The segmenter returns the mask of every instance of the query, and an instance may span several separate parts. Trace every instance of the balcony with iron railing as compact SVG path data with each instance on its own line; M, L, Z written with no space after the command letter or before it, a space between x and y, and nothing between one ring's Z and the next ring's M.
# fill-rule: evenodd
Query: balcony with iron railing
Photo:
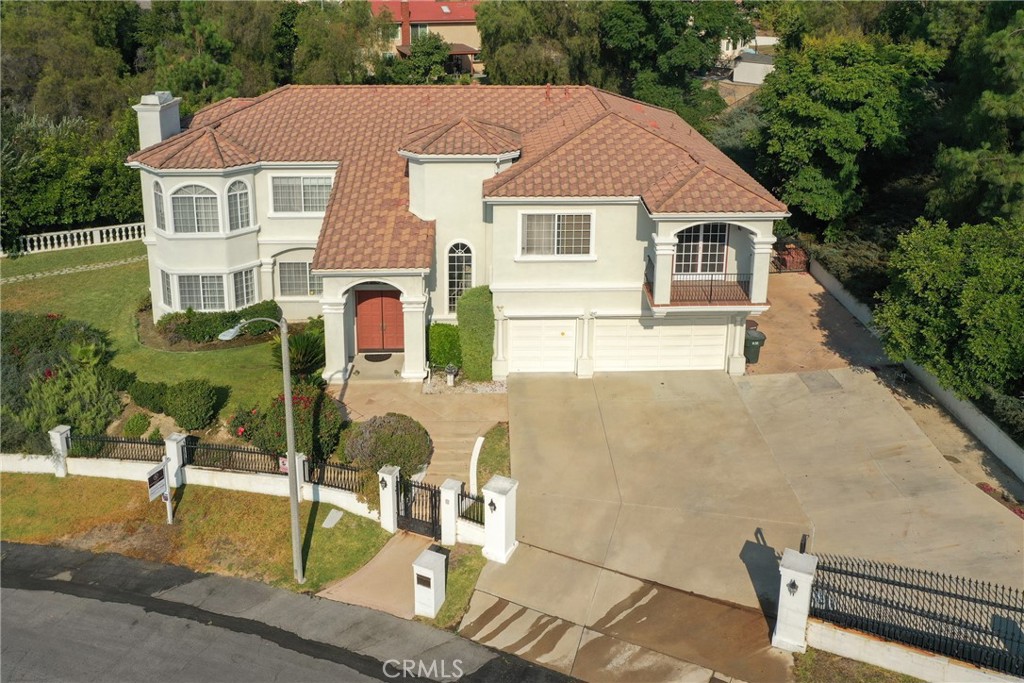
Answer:
M752 273L673 273L671 277L669 302L663 306L735 305L751 303L750 292ZM654 305L654 284L655 278L653 261L648 257L645 272L645 290L651 304Z

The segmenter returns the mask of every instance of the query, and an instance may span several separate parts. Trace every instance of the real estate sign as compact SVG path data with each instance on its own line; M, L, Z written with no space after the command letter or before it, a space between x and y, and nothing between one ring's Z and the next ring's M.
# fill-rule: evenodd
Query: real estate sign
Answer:
M165 464L162 463L147 473L147 479L149 494L149 499L151 502L162 495L168 493Z

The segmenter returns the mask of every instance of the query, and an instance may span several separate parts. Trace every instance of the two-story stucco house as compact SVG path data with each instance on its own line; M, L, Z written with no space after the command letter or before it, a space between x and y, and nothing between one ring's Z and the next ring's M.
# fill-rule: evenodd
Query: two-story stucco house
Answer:
M252 99L227 99L197 113L186 131L179 130L178 103L168 92L145 96L137 106L142 149L127 162L141 171L154 317L190 307L197 310L233 309L273 297L291 320L323 314L327 341L326 380L342 382L354 355L385 350L404 353L401 377L414 381L426 375L425 335L431 321L456 322L456 301L466 288L487 284L493 292L496 327L492 370L497 378L524 372L565 372L585 377L602 371L715 369L742 374L745 320L766 310L773 221L787 216L787 208L674 113L589 87L407 86L286 86Z

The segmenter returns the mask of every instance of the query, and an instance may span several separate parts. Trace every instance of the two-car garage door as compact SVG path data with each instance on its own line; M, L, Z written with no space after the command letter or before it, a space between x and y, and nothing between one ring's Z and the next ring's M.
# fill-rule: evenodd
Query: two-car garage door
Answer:
M594 371L610 371L724 369L725 365L728 325L719 318L689 318L682 320L594 319ZM509 319L507 354L510 372L574 372L576 368L577 348L577 319Z
M621 319L600 319L595 321L594 340L594 371L685 370L719 370L725 367L726 347L728 327L720 318L690 318L684 321Z

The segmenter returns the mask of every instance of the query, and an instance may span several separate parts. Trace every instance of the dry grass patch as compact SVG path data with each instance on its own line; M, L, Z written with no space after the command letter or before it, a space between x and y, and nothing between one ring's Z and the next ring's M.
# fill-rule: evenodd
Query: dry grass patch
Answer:
M796 683L920 683L919 679L853 660L845 658L826 652L809 648L806 653L794 655L795 661L794 674Z
M328 583L348 575L373 558L389 537L375 522L347 513L332 530L321 525L332 506L305 502L300 507L300 522L306 557L307 582L299 587L292 579L289 502L287 498L192 486L176 491L175 525L167 526L164 505L159 501L149 502L144 483L84 477L56 478L48 475L4 474L0 476L0 538L10 541L59 545L99 552L116 552L141 559L183 565L199 571L251 578L294 590L317 591Z

